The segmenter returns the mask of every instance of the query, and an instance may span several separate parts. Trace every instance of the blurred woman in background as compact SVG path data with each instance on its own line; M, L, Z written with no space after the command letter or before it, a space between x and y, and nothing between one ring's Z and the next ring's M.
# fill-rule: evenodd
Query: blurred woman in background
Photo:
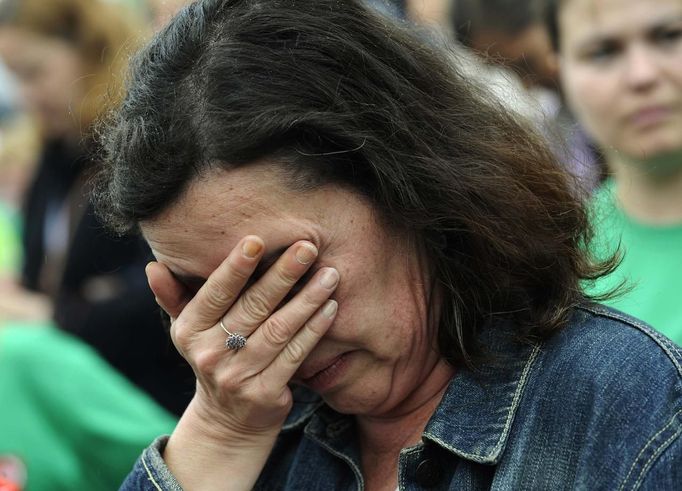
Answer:
M143 271L149 253L139 239L113 238L105 233L91 210L84 187L97 149L93 142L93 122L98 114L116 102L128 50L135 47L143 31L136 18L120 4L88 0L5 0L0 3L0 53L19 80L25 105L39 125L43 146L36 173L25 199L23 248L24 264L20 281L3 281L0 299L0 318L34 321L53 319L58 325L94 346L111 364L173 412L181 413L193 385L189 371L170 347L161 325L153 297L148 291Z
M602 149L611 175L595 197L593 212L602 254L608 254L621 245L625 257L616 274L600 279L595 286L596 291L604 291L625 280L633 286L632 293L608 302L613 306L645 320L678 343L682 343L682 311L679 300L679 290L682 285L682 126L682 0L550 0L547 18L555 49L559 54L562 83L567 98L581 122Z

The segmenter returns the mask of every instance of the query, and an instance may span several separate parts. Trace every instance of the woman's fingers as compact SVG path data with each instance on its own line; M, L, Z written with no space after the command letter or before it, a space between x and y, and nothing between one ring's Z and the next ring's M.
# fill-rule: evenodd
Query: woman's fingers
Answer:
M244 350L242 357L243 361L248 364L253 375L264 369L283 353L301 352L300 343L292 341L297 334L324 304L336 288L339 282L339 274L335 268L321 268L313 277L295 296L280 309L264 321L248 339L248 349Z
M255 236L247 236L237 245L192 298L189 289L176 279L168 268L157 263L150 263L147 268L149 283L160 304L175 320L171 328L171 334L176 345L194 367L198 377L215 390L222 386L220 380L226 377L225 388L232 387L228 392L237 397L237 388L249 380L262 379L262 371L276 364L282 365L283 373L274 377L281 385L270 389L284 391L290 378L331 324L336 311L336 301L327 302L339 282L339 272L333 268L321 268L301 288L295 295L278 309L282 302L306 273L317 258L317 248L308 241L300 241L289 247L253 285L245 289L262 256L264 245L261 239ZM226 334L217 327L222 319L228 330L248 337L246 348L227 355L224 345Z
M157 262L150 262L145 269L149 285L156 298L156 300L160 307L173 319L177 318L187 304L191 299L191 292L175 278L166 266Z
M272 313L300 279L308 270L317 257L318 250L312 243L305 241L299 241L288 248L269 270L243 293L223 319L226 325L234 326L234 330L245 336L250 335L259 326L269 318Z
M193 368L197 376L199 400L240 427L255 429L270 428L280 424L287 411L291 396L287 385L293 375L322 337L333 321L337 303L329 299L339 283L339 272L331 267L320 268L305 284L301 280L317 258L317 248L308 241L299 241L288 248L260 278L247 287L262 257L264 245L259 237L249 236L240 242L190 300L191 293L166 267L153 263L147 267L149 282L160 303L175 319L171 327L171 335L176 346ZM238 351L225 349L226 335L219 327L221 319L229 331L249 337L246 346Z
M254 272L263 252L264 245L262 239L256 236L247 236L232 250L228 256L211 275L188 304L182 317L183 323L191 326L191 330L200 331L208 329L216 325L230 307L234 304L248 280Z
M286 345L279 355L274 360L262 373L266 385L274 387L286 387L298 369L330 327L336 316L338 305L335 300L327 300Z

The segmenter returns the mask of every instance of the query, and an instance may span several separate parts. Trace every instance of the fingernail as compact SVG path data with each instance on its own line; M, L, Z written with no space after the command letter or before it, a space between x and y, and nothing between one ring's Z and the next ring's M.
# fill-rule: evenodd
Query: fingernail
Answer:
M298 248L295 256L297 261L302 264L308 264L316 258L318 252L316 247L311 244L305 243Z
M323 287L327 289L331 289L335 287L338 283L339 279L339 275L336 269L330 268L325 271L320 279L320 283Z
M337 310L338 306L337 302L333 300L328 300L323 307L322 312L323 315L328 318L332 318L335 314Z
M263 246L261 242L249 239L250 240L245 241L242 247L242 252L244 256L250 259L255 258L261 251Z

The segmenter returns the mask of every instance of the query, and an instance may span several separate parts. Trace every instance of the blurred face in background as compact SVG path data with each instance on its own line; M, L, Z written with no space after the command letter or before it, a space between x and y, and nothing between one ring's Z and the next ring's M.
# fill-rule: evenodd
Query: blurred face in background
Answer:
M557 70L555 57L548 34L543 24L538 22L530 25L518 33L512 34L492 29L482 29L472 34L470 42L471 48L491 61L499 62L513 69L520 77L523 83L527 86L539 85L555 90L557 85Z
M644 160L672 156L674 161L682 164L682 68L682 0L564 0L559 11L560 57L562 84L569 103L586 128L609 155L617 154L628 160Z
M84 81L85 67L79 54L74 47L67 42L57 38L41 36L25 30L11 27L2 27L0 31L0 55L19 81L23 102L26 108L39 122L46 138L69 138L78 137L80 116L74 113L80 108L86 91Z

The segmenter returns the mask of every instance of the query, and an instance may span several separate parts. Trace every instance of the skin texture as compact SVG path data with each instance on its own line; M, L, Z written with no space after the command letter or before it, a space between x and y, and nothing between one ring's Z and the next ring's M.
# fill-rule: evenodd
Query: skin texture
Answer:
M45 37L18 28L4 27L0 29L0 55L19 80L23 100L29 112L36 117L45 136L51 138L78 138L79 132L78 124L79 118L72 114L72 107L79 107L85 95L83 78L86 71L79 55L75 49L66 42L58 39Z
M682 222L682 140L682 1L675 0L565 0L559 13L561 79L568 101L585 127L605 151L609 166L619 183L618 196L627 213L643 222L664 224Z
M250 463L255 480L267 455L290 404L286 383L291 378L316 390L334 409L357 416L369 489L378 489L371 477L385 473L394 490L398 452L406 442L416 441L454 372L435 350L435 329L428 321L428 283L425 265L406 238L383 227L368 204L352 192L329 186L305 193L290 191L274 167L259 164L228 171L218 170L193 182L182 198L153 221L142 223L143 232L159 262L148 267L149 282L163 307L175 318L172 331L176 346L195 369L199 382L196 396L169 443L164 458L187 489L225 483L191 473L186 459L187 443L199 454L197 434L211 435L211 451L233 447L232 440L253 441L252 447L236 456L223 456L230 462L252 452ZM248 281L248 271L237 274L224 270L247 234L256 236L264 245L256 282ZM266 367L264 352L286 354L291 348L290 337L304 334L309 327L301 327L308 319L322 340L297 346L293 372L277 366L277 357ZM251 337L244 351L226 353L222 345L226 336L217 324L222 316L229 329ZM332 323L326 326L319 309L330 296L339 306ZM314 248L316 257L304 266L289 257L301 248ZM274 394L259 393L251 387L274 387L262 381L265 376L277 378L280 389ZM320 288L320 277L338 274L341 279L333 292ZM332 363L343 355L342 362L311 382L309 377ZM205 294L219 284L224 294ZM248 286L240 292L239 280ZM224 459L218 471L226 472ZM267 334L277 329L279 336Z

